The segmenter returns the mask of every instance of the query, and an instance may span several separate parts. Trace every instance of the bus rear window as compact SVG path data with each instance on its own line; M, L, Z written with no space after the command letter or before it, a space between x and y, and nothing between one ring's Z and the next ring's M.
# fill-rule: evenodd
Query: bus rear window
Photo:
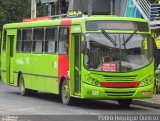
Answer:
M86 24L86 29L87 31L91 31L106 30L137 30L141 32L148 32L149 30L148 23L146 22L141 22L125 21L112 21L114 20L110 21L106 21L102 20L104 21L100 20L102 21L87 21Z

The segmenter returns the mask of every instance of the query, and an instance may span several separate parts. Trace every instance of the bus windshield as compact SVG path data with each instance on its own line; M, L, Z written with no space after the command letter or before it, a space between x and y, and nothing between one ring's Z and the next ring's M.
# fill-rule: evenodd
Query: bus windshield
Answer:
M149 35L132 33L133 34L120 34L108 33L109 37L106 37L103 32L101 33L87 33L86 36L87 46L85 52L84 61L85 67L89 70L101 71L114 72L124 72L133 71L144 67L151 63L153 57L152 56L152 47L151 38ZM111 40L114 41L115 44L112 43Z

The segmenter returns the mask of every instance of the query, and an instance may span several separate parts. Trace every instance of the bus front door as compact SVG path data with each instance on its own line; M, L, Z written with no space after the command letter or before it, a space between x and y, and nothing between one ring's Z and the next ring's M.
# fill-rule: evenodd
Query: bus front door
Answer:
M74 37L74 90L75 94L79 95L81 92L81 62L80 49L80 45L81 35L79 34L75 34Z
M7 42L7 61L8 59L7 72L8 81L10 84L14 84L14 80L13 65L14 65L13 62L14 58L13 60L14 54L14 41L16 36L14 35L16 35L16 31L14 30L7 30L7 39L8 37Z

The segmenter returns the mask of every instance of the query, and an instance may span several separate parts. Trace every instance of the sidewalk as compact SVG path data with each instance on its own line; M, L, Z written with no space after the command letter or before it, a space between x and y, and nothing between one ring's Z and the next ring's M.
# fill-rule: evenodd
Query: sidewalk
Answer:
M148 99L136 99L132 101L132 104L139 105L147 107L150 107L160 109L160 94L156 94L152 97L154 98Z

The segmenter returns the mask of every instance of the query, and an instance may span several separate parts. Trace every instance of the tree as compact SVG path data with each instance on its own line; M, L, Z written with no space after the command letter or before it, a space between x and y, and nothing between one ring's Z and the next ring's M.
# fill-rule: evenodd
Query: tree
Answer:
M30 18L30 10L31 12L30 8L31 4L30 0L0 0L0 22L1 24L8 23L17 22L21 21L25 18Z
M15 22L19 22L23 20L25 18L30 18L31 16L31 0L0 0L0 24L11 23ZM66 5L65 0L58 0L58 2L54 4L51 5L53 5L52 10L52 15L57 14L67 13L66 12ZM37 17L44 16L45 4L40 4L38 5L37 6Z

